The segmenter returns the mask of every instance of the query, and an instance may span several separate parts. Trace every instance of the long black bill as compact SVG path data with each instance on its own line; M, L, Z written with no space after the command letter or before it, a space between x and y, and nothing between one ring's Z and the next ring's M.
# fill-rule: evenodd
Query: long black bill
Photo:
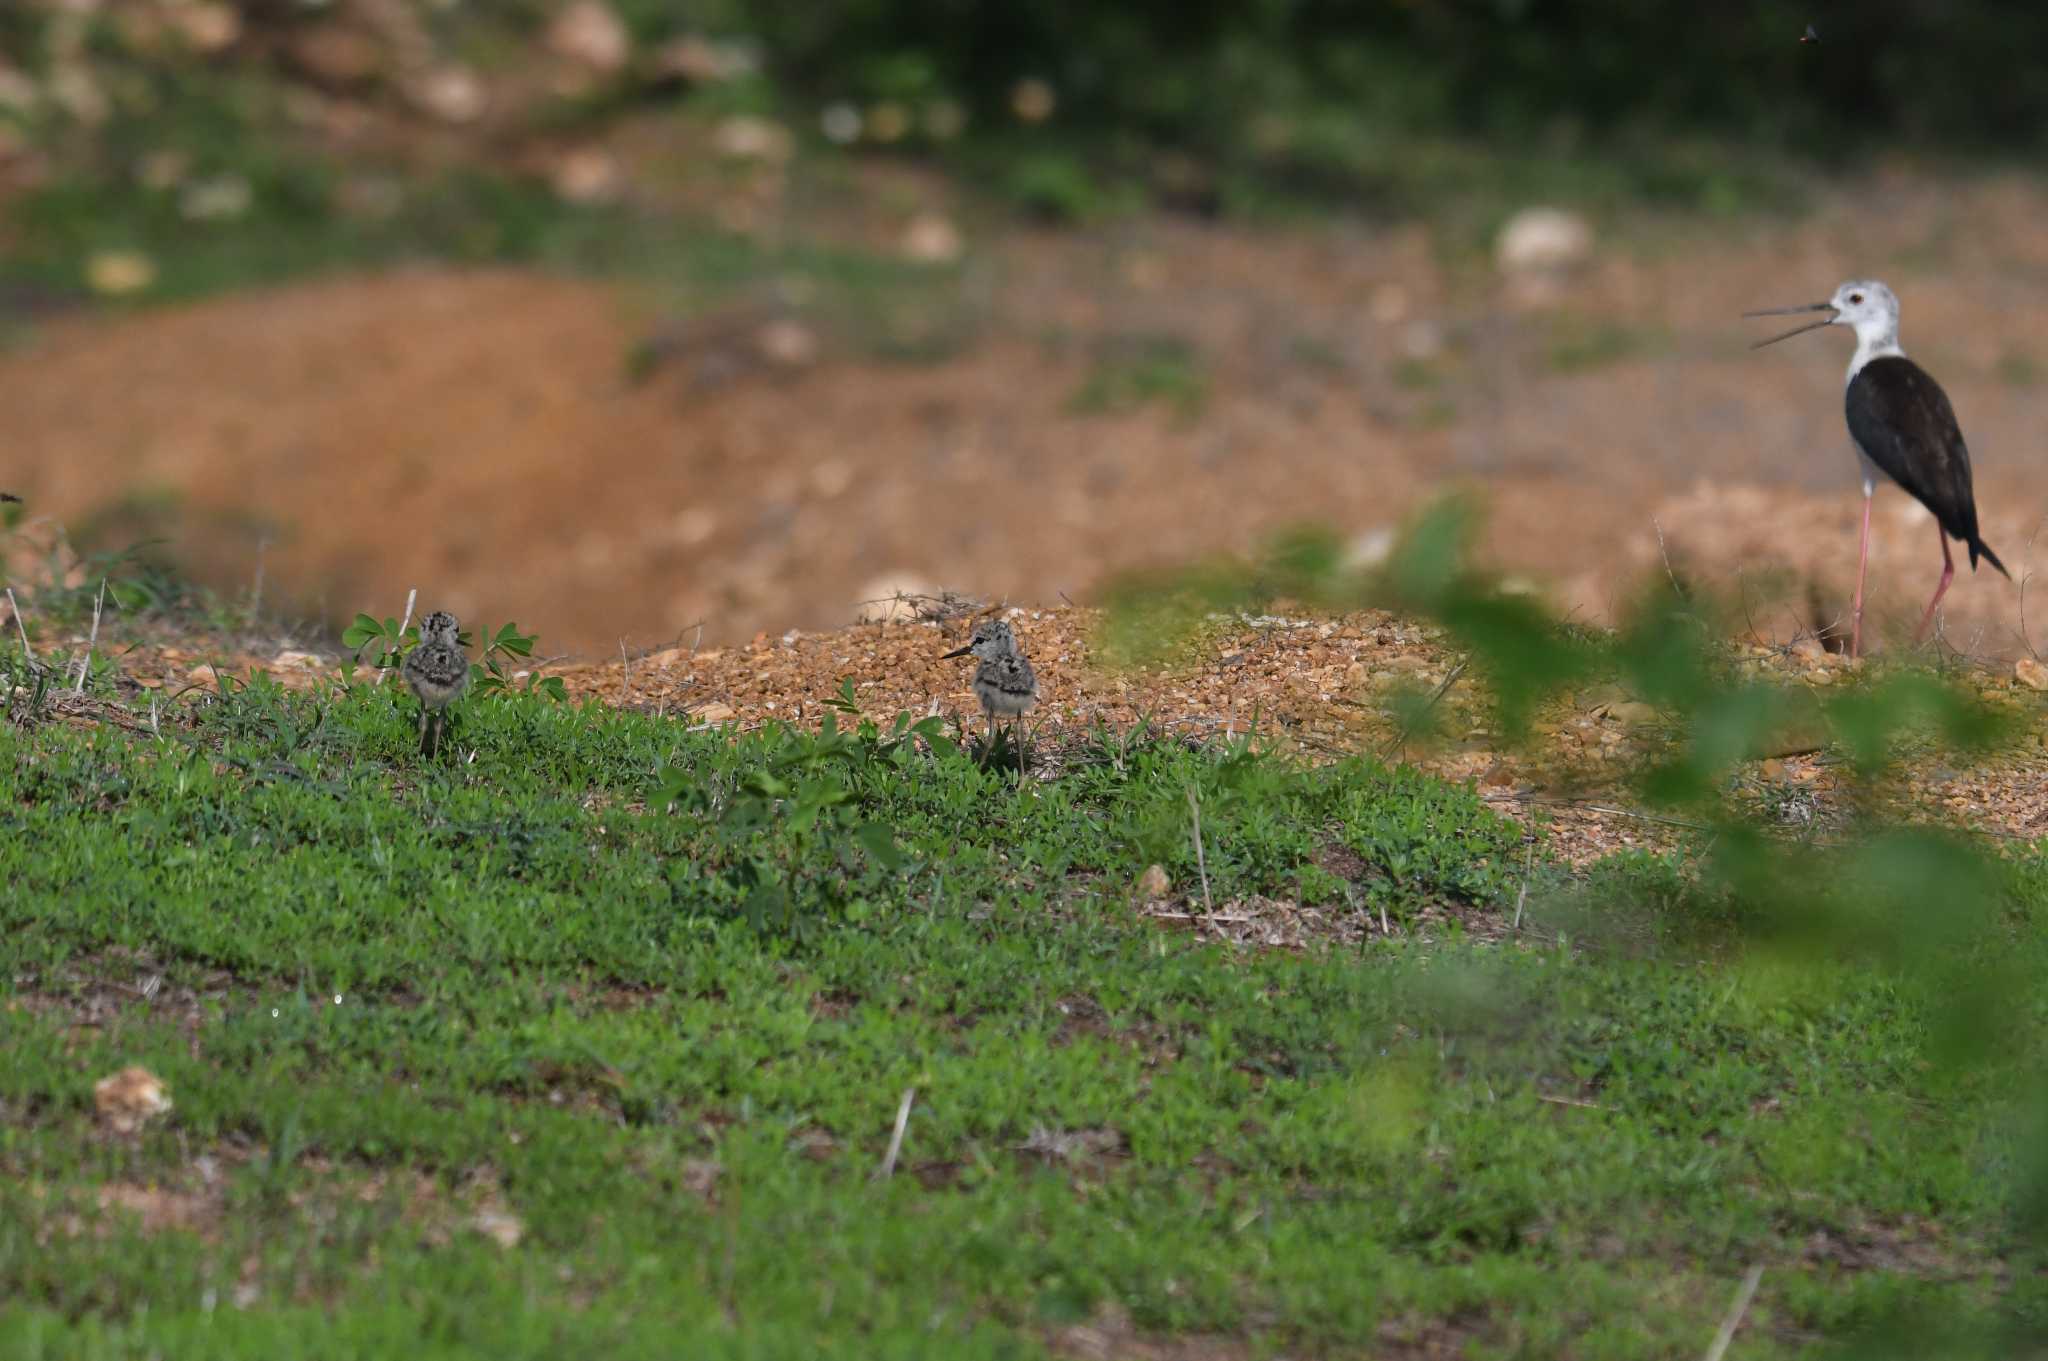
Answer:
M1830 302L1752 311L1742 314L1747 318L1766 316L1799 314L1820 311L1830 313L1827 317L1798 327L1768 339L1754 343L1750 348L1761 348L1809 331L1833 324L1838 314Z
M972 644L964 646L942 655L941 660L954 658L969 654L972 650Z

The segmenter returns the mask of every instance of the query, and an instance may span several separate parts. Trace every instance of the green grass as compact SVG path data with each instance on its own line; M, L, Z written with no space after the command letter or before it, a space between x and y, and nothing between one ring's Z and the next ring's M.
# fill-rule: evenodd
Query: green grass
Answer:
M1553 323L1545 352L1546 365L1554 372L1567 375L1585 372L1667 348L1669 336L1608 321L1598 321L1582 317L1561 316Z
M334 208L338 167L295 165L276 182L258 180L251 212L234 221L194 225L179 218L172 199L117 182L69 181L31 195L14 214L19 239L0 268L0 279L73 290L84 287L86 264L99 251L138 251L157 267L154 284L131 298L135 305L162 303L344 270L431 260L458 263L515 262L570 273L631 280L659 304L687 311L711 305L774 281L812 294L811 310L879 357L924 359L947 356L969 341L981 319L957 269L910 264L871 252L801 240L771 249L699 222L625 207L584 207L561 203L545 187L487 173L465 172L405 183L396 211L383 219L352 218Z
M2010 386L2021 388L2028 388L2038 385L2042 376L2041 365L2031 352L2023 347L2010 347L2001 352L1995 366L1995 371L1999 379Z
M381 136L360 151L304 131L303 87L269 59L274 44L254 43L216 62L133 45L128 30L103 18L90 25L96 77L111 97L105 122L85 130L47 112L11 121L47 161L47 172L9 200L0 283L42 295L86 297L93 258L111 252L144 256L154 279L110 306L175 301L327 273L421 261L512 264L583 270L658 288L679 279L696 287L769 286L805 269L802 243L767 252L724 241L696 214L672 207L678 167L642 157L630 206L565 205L506 151L474 144L468 160L398 156ZM1086 122L1023 128L1007 116L973 119L964 133L881 154L928 160L993 215L1082 225L1176 206L1261 223L1348 214L1429 219L1443 248L1479 254L1505 216L1530 200L1573 202L1609 217L1639 206L1715 216L1795 205L1805 172L1753 147L1662 138L1535 146L1451 134L1432 119L1361 117L1354 102L1307 98L1304 90L1250 119L1222 119L1192 141ZM813 136L817 95L774 75L758 75L677 96L619 82L503 112L502 146L601 137L620 123L673 119L678 142L698 143L703 125L738 110L774 117L804 136L785 188L789 221L770 234L781 243L817 230L819 197L841 196L871 212L859 159ZM870 254L839 320L883 355L921 359L953 353L976 338L978 303L954 270L920 270ZM522 2L517 11L436 15L430 24L447 52L465 54L498 88L550 9ZM853 82L916 110L945 95L921 57L863 62ZM212 181L246 189L247 205L221 219L189 219L185 192ZM41 78L50 20L17 20L25 68ZM666 31L678 20L651 0L627 20L640 33ZM404 102L387 89L366 102Z
M2003 1069L1929 1066L1934 1003L1914 976L1844 955L1790 970L1726 947L1673 863L1642 858L1605 867L1572 892L1537 859L1535 901L1635 921L1651 949L1479 944L1451 925L1394 943L1288 952L1206 946L1132 914L1128 885L1156 860L1185 894L1196 879L1187 791L1201 799L1207 871L1219 903L1255 894L1320 901L1332 911L1505 913L1522 882L1522 835L1465 789L1362 761L1312 769L1254 751L1103 732L1022 792L927 725L737 736L515 694L467 703L454 764L420 767L408 705L386 687L295 697L258 682L157 738L109 727L0 725L0 1171L0 1353L43 1356L260 1355L1037 1356L1062 1325L1122 1313L1141 1334L1213 1336L1245 1355L1370 1351L1436 1336L1474 1356L1697 1357L1746 1266L1770 1266L1736 1356L1777 1356L1933 1318L1950 1340L2048 1307L2008 1221L2016 1137ZM166 1078L177 1109L131 1141L94 1131L92 1081L132 1062ZM2003 952L2038 980L2045 868L2031 857L1994 871ZM107 1184L188 1196L190 1225L152 1230L96 1202ZM875 1178L903 1091L916 1093L897 1174ZM515 1216L524 1237L504 1249L469 1227L481 1206ZM127 990L146 972L164 978L154 1005ZM2038 1028L2037 1001L2007 1022Z
M18 240L0 277L62 288L83 288L89 259L99 251L135 251L150 259L157 272L152 286L134 295L137 302L167 302L342 270L428 259L464 263L507 261L560 265L596 262L621 234L620 214L561 206L543 188L485 174L461 173L405 183L394 211L385 217L352 217L335 207L340 168L310 158L278 161L249 173L253 198L247 214L233 220L194 224L180 217L175 194L154 194L119 179L76 176L26 196L11 215Z
M7 206L8 249L0 263L0 283L61 299L87 299L93 260L106 253L139 254L153 271L147 286L102 304L117 307L150 306L344 271L433 262L459 265L505 263L630 282L643 302L687 314L771 287L806 299L803 310L865 352L883 358L927 360L948 356L973 341L986 306L958 268L905 262L888 253L835 243L810 232L775 232L772 246L715 226L703 215L645 202L582 205L565 202L532 174L484 157L438 169L414 168L316 147L285 132L284 83L247 71L226 82L175 64L147 67L146 100L119 113L91 142L52 144L53 174ZM227 175L248 189L246 208L226 218L194 221L184 215L181 187L152 188L142 182L137 167L168 154L183 159L185 186ZM833 179L841 159L809 151L794 177L801 219L820 198L854 192ZM709 119L719 101L707 98L644 116L670 118L681 134ZM655 164L640 173L661 184L675 169ZM547 106L537 117L573 114L576 108Z
M1157 402L1166 406L1182 421L1198 416L1208 400L1209 385L1199 352L1185 340L1170 336L1143 335L1113 337L1100 344L1091 371L1067 401L1069 411L1091 414L1126 413Z

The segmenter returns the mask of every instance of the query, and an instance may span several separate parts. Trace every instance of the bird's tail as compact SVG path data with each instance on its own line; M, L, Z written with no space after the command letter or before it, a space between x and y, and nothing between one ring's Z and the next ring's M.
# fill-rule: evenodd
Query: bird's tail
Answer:
M1972 570L1976 568L1980 556L1988 562L2010 581L2010 574L1993 550L1979 538L1974 537L1967 541Z

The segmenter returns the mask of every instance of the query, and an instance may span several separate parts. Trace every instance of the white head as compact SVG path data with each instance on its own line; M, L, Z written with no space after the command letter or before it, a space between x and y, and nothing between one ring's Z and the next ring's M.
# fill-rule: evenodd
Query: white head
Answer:
M1829 304L1836 312L1831 324L1851 326L1861 340L1877 337L1897 338L1900 315L1899 301L1891 289L1880 280L1845 281L1836 291Z
M1829 315L1751 346L1755 349L1823 326L1838 325L1852 327L1858 338L1858 359L1866 359L1877 353L1897 352L1900 308L1896 294L1880 280L1868 279L1843 282L1827 302L1749 312L1745 316L1783 315L1822 311Z

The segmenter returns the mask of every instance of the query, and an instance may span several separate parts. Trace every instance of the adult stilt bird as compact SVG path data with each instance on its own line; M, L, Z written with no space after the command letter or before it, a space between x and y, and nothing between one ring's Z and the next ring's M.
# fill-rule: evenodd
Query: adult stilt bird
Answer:
M1852 625L1851 656L1860 655L1860 629L1872 499L1880 471L1933 513L1943 557L1943 572L1914 637L1916 645L1924 636L1955 572L1948 539L1966 543L1973 572L1981 556L2010 580L2009 572L1979 534L1968 451L1948 398L1936 381L1903 353L1898 341L1899 303L1891 289L1878 280L1844 282L1828 302L1745 313L1749 317L1824 311L1830 315L1753 345L1753 350L1830 324L1852 327L1858 343L1847 372L1844 412L1862 466L1864 504Z

